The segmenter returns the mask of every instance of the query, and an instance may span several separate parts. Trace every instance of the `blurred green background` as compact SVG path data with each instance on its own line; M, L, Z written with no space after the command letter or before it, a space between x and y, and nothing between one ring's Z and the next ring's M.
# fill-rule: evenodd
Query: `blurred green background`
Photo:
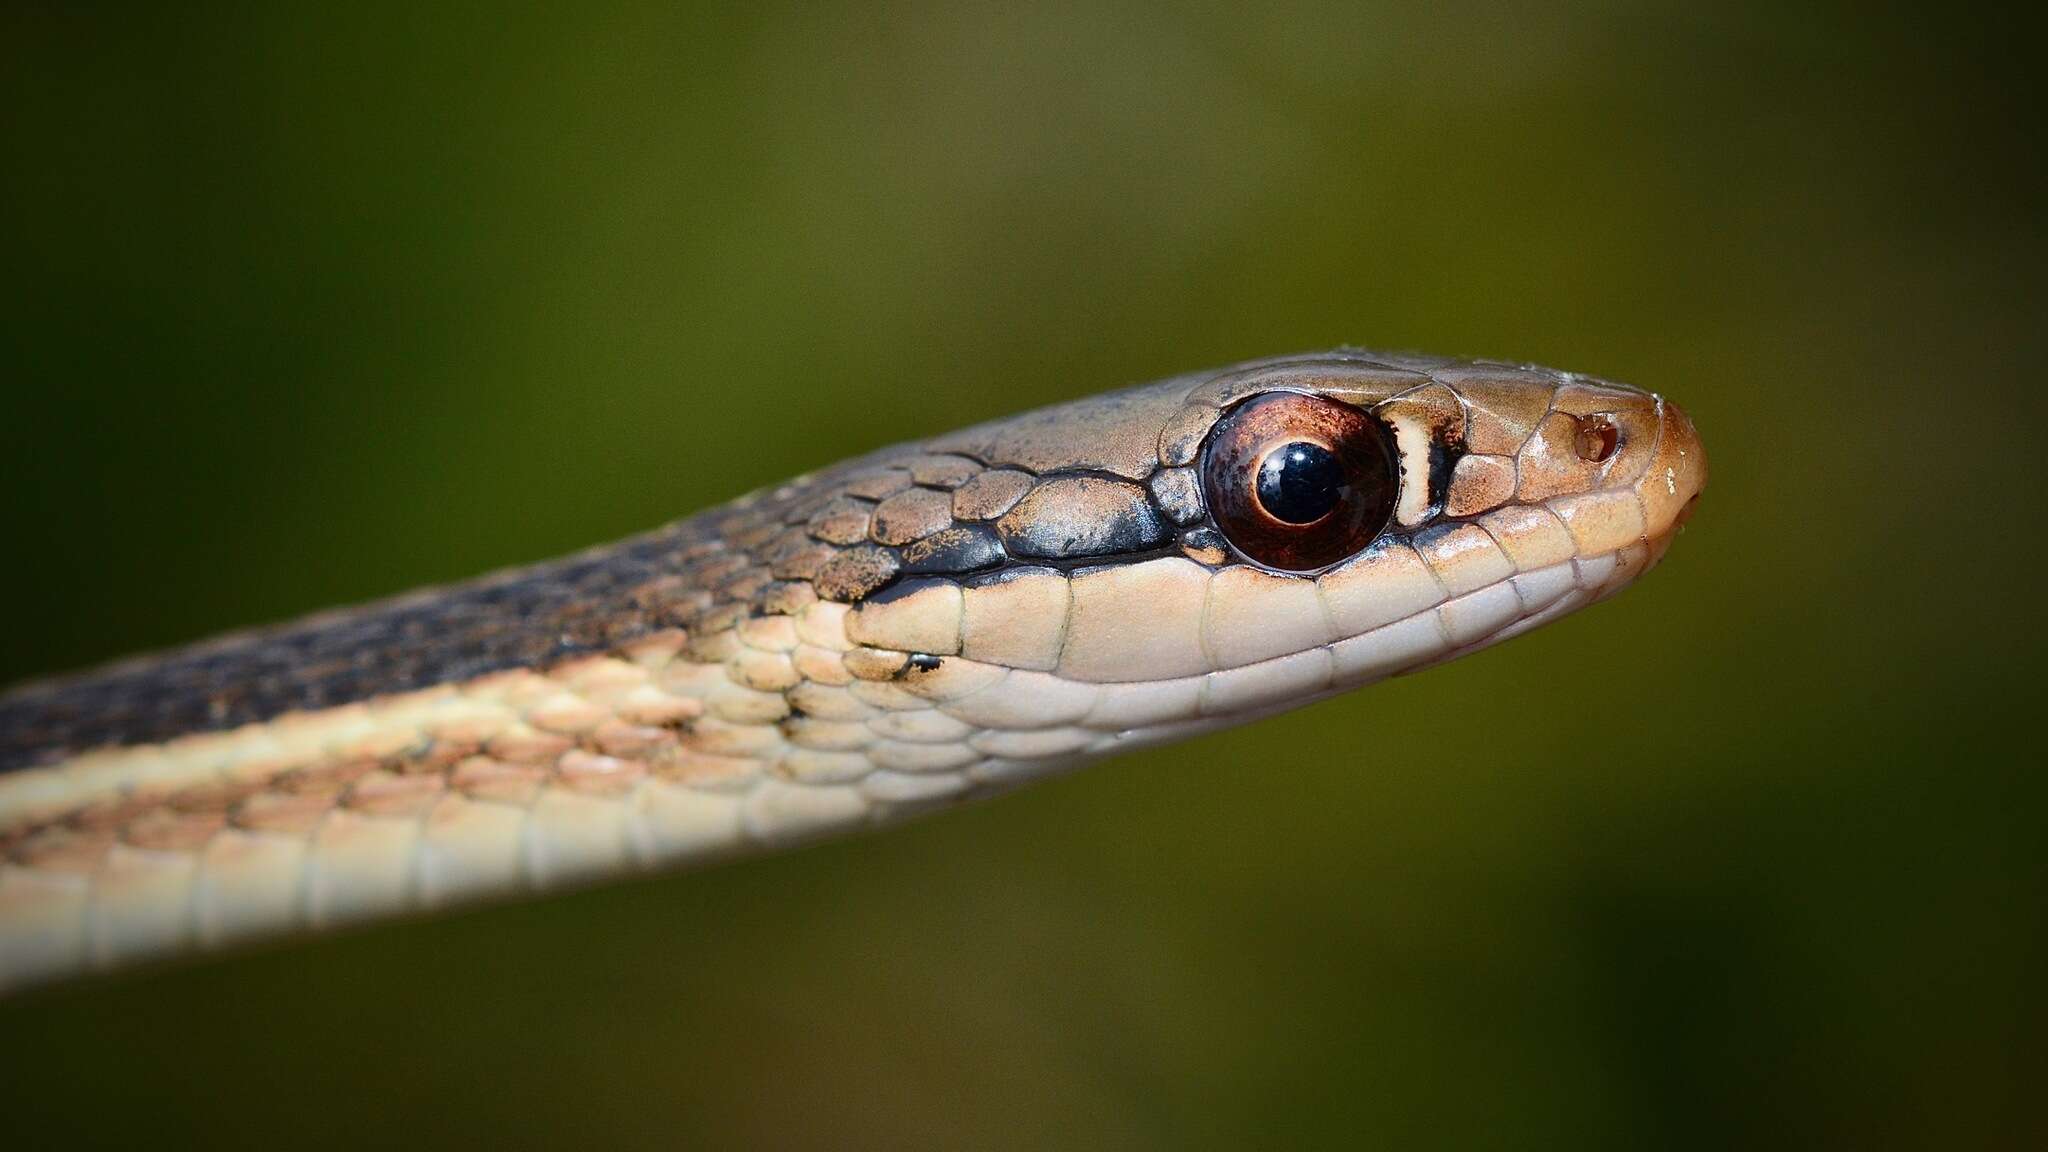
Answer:
M598 543L869 447L1192 367L1343 342L1533 359L1657 387L1689 406L1712 450L1713 484L1666 566L1621 600L1479 657L1245 729L1112 762L990 805L797 854L83 985L0 1005L0 1129L10 1146L519 1147L2029 1146L2042 1138L2048 862L2040 729L2043 257L2036 37L1968 11L1837 5L1451 5L1010 10L955 7L303 6L147 14L11 4L0 18L0 345L9 617L0 677L28 676Z

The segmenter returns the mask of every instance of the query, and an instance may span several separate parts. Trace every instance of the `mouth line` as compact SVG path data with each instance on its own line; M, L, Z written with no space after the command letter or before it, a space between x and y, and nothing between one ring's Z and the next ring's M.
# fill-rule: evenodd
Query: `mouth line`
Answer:
M1675 515L1670 525L1660 536L1668 537L1674 535L1683 528L1693 515L1700 498L1700 493L1695 493L1680 509Z

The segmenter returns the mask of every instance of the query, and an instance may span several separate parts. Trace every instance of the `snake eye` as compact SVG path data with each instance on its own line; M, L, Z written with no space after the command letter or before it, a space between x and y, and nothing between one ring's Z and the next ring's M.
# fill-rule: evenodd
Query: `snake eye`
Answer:
M1374 418L1357 408L1312 396L1277 391L1252 399L1227 414L1211 432L1203 463L1204 493L1218 528L1241 553L1268 567L1288 571L1310 571L1330 565L1363 549L1388 523L1399 487L1388 433Z

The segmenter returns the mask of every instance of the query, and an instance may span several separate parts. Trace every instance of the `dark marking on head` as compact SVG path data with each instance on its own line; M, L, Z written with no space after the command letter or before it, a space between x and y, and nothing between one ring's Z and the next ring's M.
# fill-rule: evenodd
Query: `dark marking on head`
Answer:
M948 580L933 578L916 578L896 582L865 598L862 603L877 605L886 605L905 599L930 588L947 584Z
M830 600L852 603L862 600L888 584L900 572L900 562L894 550L866 544L838 552L822 564L813 582L818 594Z
M1133 482L1090 475L1065 475L1043 480L998 521L997 529L1008 553L1017 557L1069 561L1129 554L1158 548L1171 538L1142 486Z
M973 575L959 581L964 588L978 588L1002 585L1030 575L1061 574L1061 569L1048 565L1026 565L1012 564L995 571Z
M1148 483L1153 500L1171 523L1185 527L1202 519L1206 515L1200 480L1195 468L1164 468L1155 474Z
M1214 528L1204 526L1187 531L1181 538L1182 550L1190 559L1209 567L1220 567L1229 560L1228 544L1221 532Z
M1462 437L1457 437L1455 442L1439 428L1437 435L1432 436L1428 451L1428 515L1433 518L1441 514L1448 500L1452 477L1458 462L1464 455Z
M907 575L969 573L1000 565L1008 558L996 533L985 525L973 524L944 529L909 545L902 550L903 572Z

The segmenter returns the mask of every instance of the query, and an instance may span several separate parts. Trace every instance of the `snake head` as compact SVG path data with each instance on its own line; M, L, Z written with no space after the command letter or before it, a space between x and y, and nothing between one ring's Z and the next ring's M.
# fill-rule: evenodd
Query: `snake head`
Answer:
M1253 362L1056 406L872 457L837 479L814 526L848 545L820 565L819 595L847 604L846 636L887 664L904 654L902 682L976 724L1013 731L1061 728L1076 745L1167 734L1287 707L1454 657L1540 625L1623 588L1660 560L1707 478L1705 455L1692 423L1676 405L1640 389L1532 366L1342 351Z

